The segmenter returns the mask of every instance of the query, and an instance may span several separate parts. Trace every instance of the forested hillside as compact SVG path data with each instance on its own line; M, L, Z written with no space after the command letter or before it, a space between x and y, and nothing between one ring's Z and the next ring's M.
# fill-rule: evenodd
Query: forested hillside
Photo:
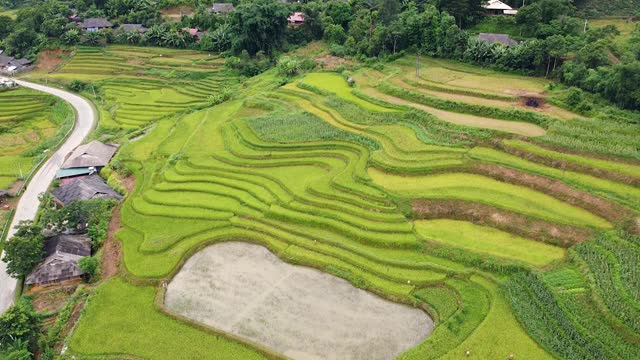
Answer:
M585 16L590 17L624 16L623 17L637 16L640 11L640 0L611 0L607 1L595 0L575 0L575 4L580 13Z

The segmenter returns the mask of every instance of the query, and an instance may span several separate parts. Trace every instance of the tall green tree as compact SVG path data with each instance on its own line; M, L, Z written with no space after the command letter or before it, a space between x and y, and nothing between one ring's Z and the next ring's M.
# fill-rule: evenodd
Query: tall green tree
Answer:
M15 234L5 245L3 261L7 263L7 273L16 278L25 276L30 273L37 264L43 259L44 253L44 238L42 234L42 227L34 224L30 221L23 221L19 225Z
M231 15L232 34L234 34L232 45L233 49L238 53L245 49L252 56L261 51L268 55L272 54L277 50L281 49L286 35L287 24L288 24L287 18L290 13L286 5L276 0L258 0L256 1L246 1L241 3Z
M24 354L24 348L27 347L31 349L35 348L39 330L40 323L40 319L31 302L26 298L22 297L4 313L0 317L0 348L4 351L11 353L14 356Z

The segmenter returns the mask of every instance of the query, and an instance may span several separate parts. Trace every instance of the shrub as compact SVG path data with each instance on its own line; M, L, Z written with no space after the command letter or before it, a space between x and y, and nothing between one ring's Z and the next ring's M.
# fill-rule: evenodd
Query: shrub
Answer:
M278 74L285 76L293 76L297 74L301 67L300 63L297 59L289 57L283 57L278 60L277 66Z
M29 298L21 297L16 304L10 307L5 313L0 316L0 349L5 350L13 354L23 354L26 347L33 349L39 332L40 320Z
M79 267L85 274L85 279L88 280L92 279L96 274L97 273L98 265L98 260L94 257L85 257L79 260Z
M61 38L62 42L66 45L75 45L79 43L80 39L80 34L79 30L75 29L70 29L63 34Z
M89 84L83 81L79 80L72 80L67 86L68 89L77 93L79 93L89 88Z

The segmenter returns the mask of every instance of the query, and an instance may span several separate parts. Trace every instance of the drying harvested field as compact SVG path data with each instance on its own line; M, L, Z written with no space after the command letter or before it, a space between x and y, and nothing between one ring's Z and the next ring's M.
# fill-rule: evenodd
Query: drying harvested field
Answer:
M69 62L48 77L61 83L77 78L93 82L102 119L96 136L123 141L117 159L137 180L120 210L123 276L116 276L96 289L70 342L69 353L89 356L118 355L165 359L177 358L190 348L197 358L277 357L282 352L297 358L359 358L361 353L348 353L351 346L389 357L401 353L399 359L462 359L638 358L637 279L630 275L638 264L638 241L633 232L640 211L638 127L630 123L579 117L553 104L548 80L503 74L454 62L425 58L418 80L412 74L415 58L407 56L373 69L355 66L349 75L314 71L291 78L285 86L275 68L245 80L224 67L220 58L197 52L137 47L114 46L103 48L79 48ZM434 331L397 337L382 349L365 345L381 334L403 334L417 324L402 327L401 314L392 320L371 315L330 290L340 289L368 301L384 299L413 306L383 304L434 320ZM337 321L334 329L321 328L322 300L329 300L339 317L359 323L365 330ZM216 252L228 246L241 246L249 256ZM234 95L216 106L214 99L226 86ZM165 303L172 313L164 313L164 284L169 284ZM300 316L309 316L308 327L301 327ZM350 76L357 80L352 88L345 79Z
M433 322L423 311L384 300L363 290L357 289L346 281L313 269L286 264L263 247L251 244L231 242L215 245L200 251L189 260L168 286L165 303L169 309L194 320L256 342L292 358L301 359L391 359L421 342L433 330Z

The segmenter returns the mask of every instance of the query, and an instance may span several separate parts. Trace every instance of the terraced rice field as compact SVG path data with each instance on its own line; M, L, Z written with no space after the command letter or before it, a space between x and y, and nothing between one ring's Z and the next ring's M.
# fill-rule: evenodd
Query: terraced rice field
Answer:
M633 355L635 323L631 319L637 299L632 285L638 283L625 263L636 264L637 242L617 235L638 217L636 162L550 148L533 137L514 137L507 132L456 124L414 107L390 103L383 93L394 90L374 82L370 69L357 70L355 89L336 73L310 73L280 87L274 69L249 80L231 100L211 108L204 102L191 104L178 81L163 80L128 60L113 66L132 66L119 75L97 81L107 97L100 110L116 114L101 126L119 123L136 128L154 124L145 136L122 147L117 158L135 175L136 185L120 209L122 228L116 235L122 243L124 276L98 287L71 341L70 352L82 355L116 354L167 359L180 357L186 343L195 346L199 358L276 357L286 346L260 341L261 346L245 340L260 338L247 329L240 338L220 331L231 327L182 307L202 301L203 308L221 301L213 295L196 297L185 290L173 299L162 284L188 277L191 263L181 270L188 258L199 259L205 246L228 241L243 241L262 246L287 263L312 267L345 280L353 286L393 301L416 307L435 321L435 330L425 339L398 357L402 359L468 358L483 359L547 359L566 356L578 340L592 344L594 357L583 351L580 358L595 358L599 353ZM479 115L498 121L532 124L546 131L553 123L566 121L558 112L496 106L495 102L510 102L516 89L541 92L546 81L512 76L510 85L481 69L429 59L422 76L434 85L425 101L450 113ZM204 72L208 77L188 80L194 88L223 73L190 60L202 55L185 52L159 56L156 49L112 47L103 51L116 57L144 62L145 66L161 70L166 57L173 63L192 61L192 74ZM136 122L117 112L121 107L150 115ZM155 103L172 100L177 107L166 113L151 110ZM390 79L402 75L403 59L385 70ZM280 319L290 309L276 306L264 320ZM603 240L592 246L593 238L613 237L631 256ZM241 294L255 290L239 276L236 291ZM577 319L574 299L584 305L589 318ZM79 53L56 77L65 78L72 69ZM437 94L444 92L476 99L457 98L454 102ZM152 327L138 328L137 322L149 315ZM201 274L216 270L198 261ZM556 319L549 331L539 323ZM566 349L552 340L565 336ZM417 105L422 97L407 97L406 101ZM160 83L175 94L163 96ZM199 287L215 285L198 277ZM132 79L129 73L142 70L140 79ZM162 339L157 347L147 332ZM616 273L603 271L609 261ZM601 342L595 341L602 333L608 337ZM492 100L482 105L477 99Z
M35 164L45 155L43 151L56 144L73 124L73 114L71 109L66 103L51 96L27 89L21 88L0 92L0 190L8 189L18 180L27 176Z
M227 83L222 59L204 53L183 51L160 48L134 48L123 46L114 46L107 48L79 47L71 60L54 73L47 76L50 81L82 80L92 83L92 89L87 91L87 97L96 98L101 105L101 127L136 128L143 126L165 117L169 117L187 110L208 105L209 97L216 94L223 86L233 86L233 81Z

